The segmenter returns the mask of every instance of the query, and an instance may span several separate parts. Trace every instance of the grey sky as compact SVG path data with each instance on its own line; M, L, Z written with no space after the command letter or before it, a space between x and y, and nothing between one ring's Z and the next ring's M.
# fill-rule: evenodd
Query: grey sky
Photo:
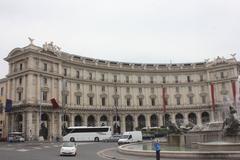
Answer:
M29 42L27 37L31 37L35 39L34 44L41 46L46 41L52 41L57 45L61 47L63 51L73 54L101 59L127 62L148 63L169 63L171 59L172 63L195 62L201 62L208 58L212 59L218 56L230 57L230 53L237 53L238 60L240 56L239 48L240 46L240 0L41 0L37 1L31 0L0 0L0 66L3 70L0 74L0 78L4 77L8 72L8 64L3 60L13 48L26 46Z

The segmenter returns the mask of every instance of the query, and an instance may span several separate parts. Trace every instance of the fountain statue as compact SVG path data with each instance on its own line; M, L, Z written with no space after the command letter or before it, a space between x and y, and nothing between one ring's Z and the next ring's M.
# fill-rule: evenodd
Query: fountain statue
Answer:
M235 107L230 106L229 108L230 112L229 111L229 116L224 120L222 128L223 130L223 135L226 136L235 136L239 134L240 132L239 133L240 129L240 123L237 117L237 111L233 108Z

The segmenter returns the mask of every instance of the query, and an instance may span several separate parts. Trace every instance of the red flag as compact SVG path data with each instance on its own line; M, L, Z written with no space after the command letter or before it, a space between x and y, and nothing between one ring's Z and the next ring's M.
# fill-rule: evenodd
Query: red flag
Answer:
M59 107L58 103L57 103L55 98L52 98L51 101L53 108L54 109L58 109Z
M214 91L214 84L213 83L209 84L211 85L211 92L212 104L212 108L214 112L215 110L215 104Z
M166 101L165 96L166 88L163 87L162 89L162 93L163 103L163 110L165 114L166 111Z
M236 81L234 80L231 81L232 87L232 89L234 101L234 105L236 106Z

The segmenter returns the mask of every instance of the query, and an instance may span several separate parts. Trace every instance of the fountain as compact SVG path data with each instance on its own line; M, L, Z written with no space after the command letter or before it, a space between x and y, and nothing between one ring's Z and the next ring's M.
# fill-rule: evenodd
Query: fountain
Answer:
M167 142L161 142L162 148L161 153L161 157L176 158L189 158L191 159L195 158L202 159L240 159L240 123L237 116L237 112L234 107L230 106L228 112L225 112L225 117L223 122L221 121L212 122L202 126L194 126L191 129L186 127L179 127L172 123L169 126L170 131L171 135L168 135ZM130 144L121 146L117 149L121 153L128 154L154 157L155 153L152 147L152 142L144 142L140 144Z

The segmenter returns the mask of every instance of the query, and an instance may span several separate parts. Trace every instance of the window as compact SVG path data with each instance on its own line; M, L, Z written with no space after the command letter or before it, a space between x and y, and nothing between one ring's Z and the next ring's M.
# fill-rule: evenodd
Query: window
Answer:
M202 103L205 104L206 104L206 96L202 96Z
M154 82L153 77L150 77L150 83L153 83Z
M200 81L203 81L203 75L200 75Z
M151 98L151 102L152 106L155 106L155 98Z
M204 88L206 87L202 86L201 87L201 88L202 93L205 89Z
M1 87L1 96L3 96L4 91L4 87Z
M131 99L129 98L127 98L127 106L130 106L131 104Z
M139 98L139 106L143 106L143 99L141 98Z
M142 88L139 88L139 93L142 93Z
M102 97L102 106L103 106L107 105L105 103L105 97Z
M138 77L138 83L141 83L141 77Z
M181 101L180 103L180 97L176 97L176 104L179 105L180 105Z
M166 83L166 77L162 77L163 83Z
M118 99L116 97L114 100L114 105L117 106L118 106Z
M192 87L190 86L188 86L188 91L191 92L192 92Z
M67 76L67 70L68 69L64 68L64 76Z
M92 74L93 73L89 72L89 80L92 80Z
M151 93L154 93L154 88L151 88Z
M64 95L64 104L67 104L68 102L68 96L66 95Z
M179 93L179 87L176 87L176 93Z
M193 104L193 97L191 97L193 96L189 97L189 104Z
M126 76L126 83L129 83L129 76Z
M117 75L114 75L114 82L117 82Z
M47 71L47 65L48 64L44 63L44 71Z
M226 88L226 86L224 82L222 84L222 90L225 90Z
M80 96L76 96L76 104L79 105L80 105Z
M105 86L102 86L102 92L105 92Z
M46 85L47 83L47 78L45 76L43 79L44 84Z
M42 98L44 99L42 99L45 103L47 100L47 91L44 91L42 92L43 96Z
M21 101L22 99L22 92L18 92L18 101Z
M23 84L22 83L22 78L20 76L19 81L19 85Z
M89 91L92 92L92 85L89 85Z
M178 83L178 76L175 76L175 83Z
M114 88L115 93L119 92L118 91L117 87L114 87Z
M191 82L191 80L190 76L187 76L187 82Z
M81 84L77 83L77 90L80 90L80 85Z
M221 78L224 78L224 72L221 72Z
M130 92L130 88L128 86L126 89L127 94L128 93Z
M76 78L78 78L79 80L80 76L80 72L78 71L76 71Z
M105 79L105 75L103 73L101 76L101 81L104 81Z
M93 97L89 97L89 105L93 105Z
M23 68L22 62L20 65L20 70L24 69Z

